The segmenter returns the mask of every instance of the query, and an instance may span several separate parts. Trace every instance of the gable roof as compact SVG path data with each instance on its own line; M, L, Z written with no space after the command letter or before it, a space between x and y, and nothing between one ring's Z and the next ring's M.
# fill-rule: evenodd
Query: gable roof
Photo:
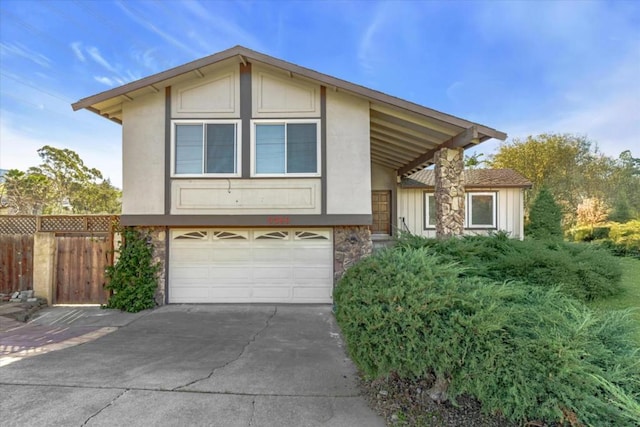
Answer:
M464 182L465 188L498 187L502 188L506 187L527 188L532 188L532 183L519 173L511 169L468 169L464 171ZM404 188L431 188L435 187L435 170L422 170L402 180L401 185Z
M443 147L454 148L467 148L492 138L503 140L508 136L501 131L451 115L337 78L239 46L226 50L82 99L72 104L73 110L86 109L118 123L122 123L122 104L145 94L156 93L178 82L206 75L214 65L224 62L257 63L284 71L292 78L299 78L312 81L333 91L346 93L368 100L370 105L370 124L371 158L374 162L396 170L399 176L406 176L433 163L434 152Z

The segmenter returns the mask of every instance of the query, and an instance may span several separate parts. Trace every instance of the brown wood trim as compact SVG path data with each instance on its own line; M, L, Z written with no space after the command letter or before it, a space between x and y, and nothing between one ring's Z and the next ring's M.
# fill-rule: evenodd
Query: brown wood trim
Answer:
M465 128L476 125L479 131L488 137L503 140L508 136L503 132L478 124L399 98L300 66L241 46L236 46L226 50L124 85L80 100L72 104L73 111L92 106L100 102L125 94L130 93L148 86L165 81L185 73L238 56L241 62L252 60L288 71L293 76L299 76L316 81L335 90L341 90L398 108L436 119L454 126Z
M240 173L242 178L251 178L251 138L252 98L252 84L251 63L245 63L239 64L240 70L240 113L242 133L241 150L242 154L241 165L241 169Z
M294 215L274 214L272 215L122 215L119 222L124 226L169 226L173 227L210 226L276 227L289 226L334 226L357 225L372 225L372 214L357 214L349 215L345 214L327 215Z
M462 147L468 145L472 139L478 139L478 132L476 126L471 126L471 127L458 134L439 145L438 147L428 151L410 162L398 170L397 175L402 176L408 173L415 168L419 167L425 163L433 161L433 158L436 152L443 148L453 148Z
M171 118L172 116L171 111L172 107L171 102L171 86L167 86L165 89L165 152L164 190L164 213L169 215L171 208L171 142Z

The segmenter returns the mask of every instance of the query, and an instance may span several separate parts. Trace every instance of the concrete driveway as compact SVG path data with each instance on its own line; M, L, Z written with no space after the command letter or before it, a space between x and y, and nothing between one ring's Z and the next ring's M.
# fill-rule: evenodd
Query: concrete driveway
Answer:
M27 348L30 336L45 341L51 351L23 358L0 368L0 423L4 426L54 425L59 426L137 426L384 426L383 420L371 411L359 393L355 368L348 358L329 306L269 305L172 305L134 315L96 308L51 308L44 310L29 324L0 333L0 347L18 356L20 347ZM56 342L55 336L72 336Z

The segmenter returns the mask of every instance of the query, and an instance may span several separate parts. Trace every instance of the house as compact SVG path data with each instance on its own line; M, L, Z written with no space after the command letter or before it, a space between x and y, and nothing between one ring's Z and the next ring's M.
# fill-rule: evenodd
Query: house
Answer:
M363 87L239 46L80 100L72 105L74 110L87 109L122 125L123 151L123 191L121 224L149 229L162 270L158 303L259 302L331 303L333 285L348 266L372 251L372 238L387 238L399 228L398 218L408 223L420 223L402 205L405 195L414 190L402 186L402 180L432 164L436 165L435 189L439 236L462 234L464 225L463 149L493 138L505 140L503 132Z
M464 235L485 235L492 232L503 231L508 233L510 237L522 239L524 235L524 190L532 187L532 183L517 172L510 169L473 169L464 171L465 206L464 227ZM435 171L425 169L403 179L398 188L397 212L400 229L411 233L428 237L436 237L435 229L437 220L435 194Z

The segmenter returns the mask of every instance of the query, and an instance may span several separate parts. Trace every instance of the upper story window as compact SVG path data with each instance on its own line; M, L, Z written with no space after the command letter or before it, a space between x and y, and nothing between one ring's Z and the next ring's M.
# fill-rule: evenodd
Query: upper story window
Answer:
M320 120L254 120L252 128L252 175L257 176L320 176L320 171Z
M472 192L466 193L465 214L465 228L474 228L493 229L497 228L497 192ZM432 193L425 193L424 202L425 224L425 229L436 227L436 212L435 195Z
M240 128L239 121L174 121L173 130L174 175L191 176L211 175L220 176L238 176L240 168Z

